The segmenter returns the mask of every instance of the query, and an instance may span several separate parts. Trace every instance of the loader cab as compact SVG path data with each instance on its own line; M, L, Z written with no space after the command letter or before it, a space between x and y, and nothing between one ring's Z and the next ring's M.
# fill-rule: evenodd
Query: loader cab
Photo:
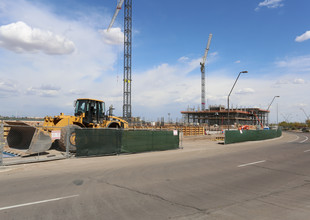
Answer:
M75 116L81 116L84 112L85 116L83 119L83 123L86 127L88 126L92 126L89 124L101 124L103 121L105 117L105 104L103 101L90 99L77 99L75 103Z

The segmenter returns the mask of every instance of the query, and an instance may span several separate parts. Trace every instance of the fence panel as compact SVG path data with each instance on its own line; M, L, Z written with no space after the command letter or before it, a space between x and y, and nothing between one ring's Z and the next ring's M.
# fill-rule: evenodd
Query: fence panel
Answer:
M179 135L178 131L177 130L175 131L161 131L153 132L153 144L152 142L153 147L152 151L164 150L173 149L177 149L179 146ZM176 132L178 133L174 133L174 132Z
M141 130L124 130L124 134L122 140L122 152L127 153L134 153L152 151L159 151L164 150L175 149L179 147L179 134L174 134L174 131L163 131Z
M115 129L76 129L76 144L77 148L76 152L76 156L88 156L103 155L107 155L116 154L120 152L121 146L121 141L122 131Z
M152 148L153 138L153 131L141 130L126 130L123 135L121 152L124 153L135 153L148 151L152 151L153 147Z
M242 130L244 131L235 130L225 131L225 144L235 143L249 141L256 141L261 140L270 139L274 138L279 137L282 135L282 131L280 128L276 130Z

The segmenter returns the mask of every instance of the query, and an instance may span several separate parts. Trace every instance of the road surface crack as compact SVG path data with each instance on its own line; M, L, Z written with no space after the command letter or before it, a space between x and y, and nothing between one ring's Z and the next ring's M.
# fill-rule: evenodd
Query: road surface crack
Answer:
M208 211L207 209L201 209L197 207L184 204L176 202L171 201L163 197L158 195L145 192L144 192L134 189L124 186L123 186L116 184L111 183L104 181L105 184L119 188L123 189L139 194L160 200L170 203L171 205L185 207L183 208L188 208L193 209L197 211L202 212L204 213Z
M264 169L274 171L285 173L291 174L293 175L305 177L309 177L308 175L300 174L301 173L292 172L284 170L276 169L268 167L267 167L260 165L254 165L254 166Z
M242 201L236 202L232 204L223 206L221 207L215 208L206 213L207 214L209 215L215 212L231 207L238 205L240 205L253 201L257 201L278 207L288 209L295 210L289 207L280 205L275 203L269 202L262 200L263 199L269 197L269 196L278 195L285 192L294 190L300 188L310 185L310 183L306 180L305 180L306 182L302 184L297 185L292 187L281 190L271 192L267 194L261 195Z

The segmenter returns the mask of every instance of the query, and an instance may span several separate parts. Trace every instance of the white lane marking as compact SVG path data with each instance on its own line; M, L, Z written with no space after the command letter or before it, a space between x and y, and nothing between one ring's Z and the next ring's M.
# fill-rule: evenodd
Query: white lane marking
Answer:
M297 138L293 140L286 143L290 143L295 141L299 139L300 137L296 135L295 134L296 137Z
M306 152L310 152L310 150L305 150L307 151L303 151Z
M298 142L300 143L303 143L308 140L308 137L306 136L304 136L306 139L302 141Z
M34 205L44 203L55 201L71 198L80 196L78 195L70 195L72 196L61 197L52 199L44 200L33 202L21 204L11 206L3 207L0 208L0 211L10 209L26 206Z
M263 161L259 161L245 164L240 165L237 167L243 167L256 164L261 163L263 163L267 161L265 160L261 160Z

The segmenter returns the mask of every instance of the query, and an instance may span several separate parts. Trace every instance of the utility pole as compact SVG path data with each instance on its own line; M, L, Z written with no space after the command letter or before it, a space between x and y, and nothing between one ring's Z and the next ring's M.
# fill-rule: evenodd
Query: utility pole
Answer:
M230 108L229 99L232 92L240 76L240 74L244 73L248 73L248 71L242 71L241 73L240 71L233 85L227 98L227 107L228 109L227 114L228 112L227 116L227 120L228 130L230 129L230 124L229 126L230 122L229 114L230 112Z
M204 111L205 109L205 78L205 64L207 57L208 52L212 37L212 35L210 32L209 36L207 46L205 50L204 56L203 56L201 64L200 62L201 68L201 110Z

